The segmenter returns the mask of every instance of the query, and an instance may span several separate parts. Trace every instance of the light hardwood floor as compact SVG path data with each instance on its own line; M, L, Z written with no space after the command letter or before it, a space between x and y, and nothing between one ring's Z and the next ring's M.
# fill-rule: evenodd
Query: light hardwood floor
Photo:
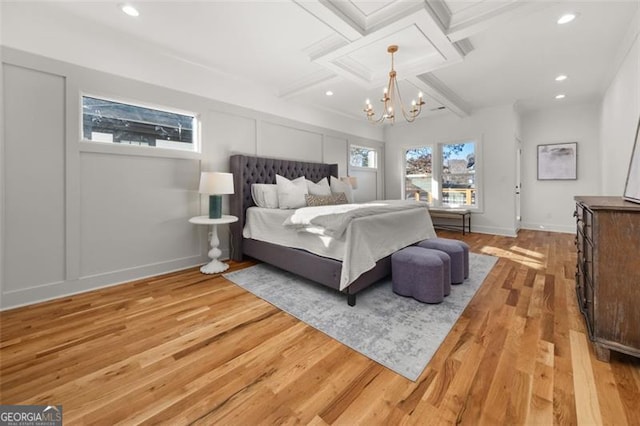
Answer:
M62 404L65 424L137 424L141 423L250 425L255 424L455 424L587 424L640 425L640 360L612 352L611 364L597 361L585 330L584 321L577 308L574 287L575 256L572 235L522 230L517 238L444 232L439 235L468 241L474 252L496 255L501 258L416 383L407 380L284 313L219 276L206 276L193 269L1 313L1 404ZM232 263L232 270L250 266L251 262Z

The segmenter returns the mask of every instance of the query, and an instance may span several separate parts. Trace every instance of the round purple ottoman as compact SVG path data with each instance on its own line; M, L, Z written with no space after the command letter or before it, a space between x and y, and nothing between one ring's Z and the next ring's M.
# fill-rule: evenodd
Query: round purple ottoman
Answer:
M450 256L446 253L440 250L430 249L420 247L424 250L431 254L439 257L443 263L443 292L444 296L448 296L451 291L451 260Z
M462 241L456 240L452 240L457 242L463 249L464 274L464 278L467 279L469 276L469 258L470 246L466 243Z
M464 260L464 251L461 245L455 240L440 238L434 238L430 239L424 240L417 244L418 247L427 248L443 251L450 256L451 262L451 284L459 284L463 282L465 277Z
M400 295L412 297L419 301L426 303L439 303L443 301L444 295L443 283L444 265L440 257L422 248L415 246L410 246L393 253L391 258L392 264L392 287L394 292Z

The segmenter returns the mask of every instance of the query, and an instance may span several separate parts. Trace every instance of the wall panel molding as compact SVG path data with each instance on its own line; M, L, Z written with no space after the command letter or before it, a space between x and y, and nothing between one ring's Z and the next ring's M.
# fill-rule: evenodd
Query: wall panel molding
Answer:
M63 83L51 112L57 115L54 124L62 130L59 146L54 153L62 158L55 171L62 183L53 200L59 205L60 224L48 228L60 234L51 240L59 246L60 274L45 274L42 279L32 280L24 273L22 283L9 283L6 268L2 268L0 310L79 293L199 265L208 261L208 227L191 225L187 222L190 216L207 214L206 198L197 194L197 181L201 171L228 171L228 158L233 152L254 155L263 153L301 160L341 162L346 167L348 141L355 136L340 131L297 121L283 117L74 65L1 46L3 69L10 66L49 76ZM202 152L188 155L142 151L121 146L102 146L80 141L80 93L97 93L117 99L134 101L192 111L201 118ZM0 264L15 256L13 245L5 244L6 230L16 226L15 219L7 219L3 210L2 225L3 238ZM128 232L127 214L139 221L139 214L144 214L149 238L142 236L140 226ZM24 182L8 182L3 175L1 190L27 194ZM16 161L17 168L32 168L32 159L25 155ZM41 254L34 248L32 255L25 256L24 267L29 268ZM227 234L222 231L220 248L226 258L229 252ZM26 85L22 96L37 97L36 88ZM49 142L47 137L35 137L33 150ZM16 100L6 99L1 119L6 123L6 104L13 108ZM128 245L141 250L126 250L126 255L111 251ZM36 127L26 123L20 127L27 136ZM5 174L6 156L2 151L2 169ZM122 193L126 181L135 186ZM223 209L228 210L228 196L223 201ZM39 230L40 223L33 223L33 229ZM110 217L104 208L116 213Z

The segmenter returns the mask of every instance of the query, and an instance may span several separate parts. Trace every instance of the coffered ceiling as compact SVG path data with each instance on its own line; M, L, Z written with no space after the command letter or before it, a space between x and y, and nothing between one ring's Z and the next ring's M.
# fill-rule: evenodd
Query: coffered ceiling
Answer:
M102 37L118 34L160 50L179 60L248 80L265 87L276 96L295 103L331 111L362 120L364 100L370 98L375 107L388 78L390 62L387 45L399 45L394 64L405 103L421 91L425 94L427 115L450 112L463 117L478 108L516 103L525 108L538 108L554 105L557 93L566 93L565 102L595 99L604 91L615 65L638 32L638 0L610 1L447 0L341 1L326 0L234 1L132 1L141 14L135 18L124 15L116 2L104 1L73 2L7 2L3 4L5 18L15 12L52 15L60 25L76 25L81 32L94 32ZM558 25L556 20L567 11L578 15L570 24ZM557 74L569 75L563 83L554 81ZM79 19L84 25L71 24Z

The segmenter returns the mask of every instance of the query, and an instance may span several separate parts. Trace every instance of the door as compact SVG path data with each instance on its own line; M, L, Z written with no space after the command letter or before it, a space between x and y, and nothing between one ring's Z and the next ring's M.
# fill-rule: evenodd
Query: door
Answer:
M516 166L515 185L515 230L518 231L521 226L521 193L522 189L521 178L521 168L522 146L522 142L516 137L516 157L515 162Z

